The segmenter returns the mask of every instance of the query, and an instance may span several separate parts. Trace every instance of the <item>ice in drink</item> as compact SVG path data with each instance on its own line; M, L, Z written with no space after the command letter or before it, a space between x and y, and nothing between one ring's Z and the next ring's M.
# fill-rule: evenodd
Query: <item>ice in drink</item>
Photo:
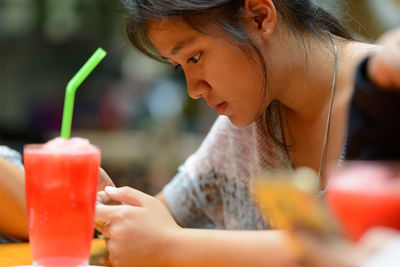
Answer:
M94 219L96 192L101 157L99 149L90 144L88 140L80 138L73 138L68 140L61 138L56 138L43 145L28 145L24 147L24 160L26 175L26 190L29 227L29 237L35 266L85 266L88 262L90 251L90 246L94 231Z

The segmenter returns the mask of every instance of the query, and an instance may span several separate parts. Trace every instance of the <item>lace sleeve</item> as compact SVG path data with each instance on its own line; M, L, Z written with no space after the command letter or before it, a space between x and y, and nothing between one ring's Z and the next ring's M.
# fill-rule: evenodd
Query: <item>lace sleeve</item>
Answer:
M254 204L249 191L249 184L253 176L263 170L281 168L282 162L277 155L276 148L271 139L266 138L267 132L255 123L247 127L240 128L233 125L227 117L220 115L197 151L187 159L171 182L163 189L164 197L171 212L178 223L184 227L211 228L238 230L266 229L267 226L262 216Z
M181 167L178 173L171 182L164 187L163 192L168 206L174 218L182 227L197 228L215 228L214 224L203 211L203 206L201 192L198 191L198 185L197 179L190 179L182 168Z
M216 228L215 218L211 218L207 211L212 210L214 211L220 207L220 203L217 203L220 195L217 186L214 181L207 182L214 176L208 174L214 170L213 158L216 154L210 152L214 146L216 141L215 139L216 133L220 131L221 125L221 119L217 119L213 126L197 151L187 159L183 165L179 167L177 175L173 178L171 182L164 187L163 191L166 202L176 221L183 227L200 228Z

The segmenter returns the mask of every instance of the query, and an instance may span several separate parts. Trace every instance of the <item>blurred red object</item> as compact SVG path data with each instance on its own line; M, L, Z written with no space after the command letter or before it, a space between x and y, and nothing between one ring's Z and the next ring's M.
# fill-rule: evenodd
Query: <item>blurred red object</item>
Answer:
M351 240L358 241L365 232L370 228L376 226L383 226L391 228L400 229L400 183L398 166L394 164L389 164L377 162L369 162L346 162L342 168L336 169L330 173L327 191L327 203L333 214L339 221L343 229Z

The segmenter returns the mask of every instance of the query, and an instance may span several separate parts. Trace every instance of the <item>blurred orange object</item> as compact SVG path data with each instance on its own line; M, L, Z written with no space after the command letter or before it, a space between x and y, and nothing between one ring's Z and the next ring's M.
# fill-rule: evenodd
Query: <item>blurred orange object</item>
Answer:
M359 240L362 235L370 228L374 226L383 226L391 228L400 229L400 181L398 177L398 166L375 162L348 162L342 168L333 170L329 176L329 182L327 192L327 202L334 216L336 216L348 237L355 241Z
M271 228L292 230L299 228L305 229L318 235L325 236L334 231L333 225L330 225L330 221L323 207L323 202L316 191L318 179L316 174L311 168L299 168L293 171L282 171L262 174L255 178L252 186L253 194L253 198L268 222Z

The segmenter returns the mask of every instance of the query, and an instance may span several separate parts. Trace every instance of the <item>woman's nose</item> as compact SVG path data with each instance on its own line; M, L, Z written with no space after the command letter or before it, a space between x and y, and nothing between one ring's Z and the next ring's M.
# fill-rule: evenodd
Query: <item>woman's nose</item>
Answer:
M188 94L191 98L196 99L198 99L207 95L211 88L210 86L205 80L191 77L186 77L187 88Z

